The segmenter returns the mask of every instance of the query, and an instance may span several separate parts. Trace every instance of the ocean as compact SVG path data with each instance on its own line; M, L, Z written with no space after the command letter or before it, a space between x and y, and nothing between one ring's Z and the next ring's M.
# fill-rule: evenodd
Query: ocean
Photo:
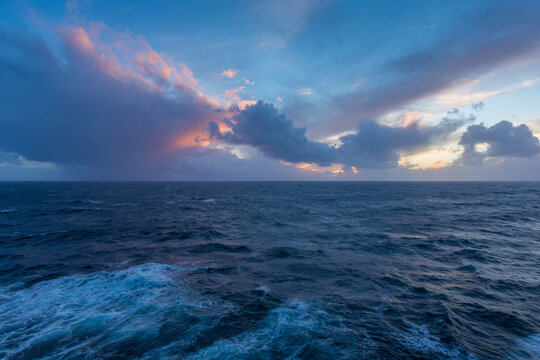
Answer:
M458 182L276 182L140 183L0 182L0 359L540 359L540 183Z

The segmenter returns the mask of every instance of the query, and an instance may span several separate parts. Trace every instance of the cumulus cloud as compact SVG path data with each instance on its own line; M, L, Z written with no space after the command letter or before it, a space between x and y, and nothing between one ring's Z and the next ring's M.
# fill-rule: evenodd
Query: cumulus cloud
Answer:
M295 163L313 163L323 166L339 163L347 167L366 168L384 168L397 167L400 156L399 152L420 149L436 142L444 140L461 126L474 119L461 116L452 117L448 116L435 126L423 126L417 122L412 122L403 127L392 127L380 124L374 121L360 123L356 133L340 137L339 141L340 145L329 145L325 143L311 141L306 136L306 128L295 127L292 121L282 114L272 105L259 101L256 105L250 106L224 121L231 131L221 131L217 123L211 121L209 129L210 137L232 144L253 146L269 157Z
M291 162L303 162L316 163L323 166L331 163L334 158L334 149L326 144L311 141L305 136L306 128L295 127L292 121L278 111L273 105L259 101L256 105L249 106L244 110L237 112L232 118L224 120L231 131L221 132L217 123L211 121L209 129L211 137L231 144L242 145L250 145L258 149L264 154L270 157Z
M360 123L355 134L347 135L340 138L342 144L337 150L339 162L349 166L353 166L357 168L388 168L397 167L400 157L399 152L406 151L414 151L445 140L451 134L467 122L474 119L461 117L455 118L446 117L437 125L428 127L422 126L417 122L413 122L403 127L393 127L382 125L374 121Z
M61 61L42 39L23 31L0 30L0 114L0 150L21 155L28 160L106 167L146 172L163 165L168 156L184 151L174 148L174 139L182 134L204 128L209 120L216 120L223 116L210 100L197 90L197 83L188 68L169 62L146 46L133 47L129 39L112 49L92 35L99 34L100 29L67 28L60 30L63 47ZM128 59L124 61L114 49L123 50Z
M510 121L500 121L500 122L488 128L483 124L469 126L464 134L463 134L459 143L464 149L461 157L457 160L457 164L474 165L482 162L488 157L530 157L540 153L540 142L532 133L526 124L515 126Z

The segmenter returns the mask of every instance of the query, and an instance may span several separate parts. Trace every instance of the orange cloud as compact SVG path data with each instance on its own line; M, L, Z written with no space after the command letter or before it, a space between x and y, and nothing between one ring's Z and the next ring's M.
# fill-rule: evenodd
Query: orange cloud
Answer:
M244 86L240 86L240 87L233 89L228 90L223 93L223 96L228 98L232 98L232 97L236 96L236 94L246 88Z
M102 23L91 23L83 27L74 26L61 28L57 31L68 46L77 52L78 56L83 56L91 60L89 64L95 66L104 73L118 80L135 84L150 92L162 92L166 96L173 95L177 92L192 94L194 100L202 104L206 104L211 109L228 107L234 103L241 109L256 102L252 100L243 100L236 94L245 87L230 90L223 95L229 99L225 101L219 98L215 98L204 93L190 68L185 64L176 62L164 54L158 54L142 37L134 37L127 33L119 33L112 30ZM218 121L229 115L225 112L211 114L209 119L199 119L189 128L181 133L171 133L169 139L165 135L162 151L171 152L210 146L211 142L206 131L209 121ZM234 76L238 71L230 69L225 74ZM223 127L223 131L228 129Z
M441 168L445 167L449 165L448 163L442 160L439 160L430 165L429 168L435 169L437 168Z
M190 130L183 133L173 138L171 142L169 147L170 151L183 150L210 146L212 142L206 129L206 124L201 124L195 127ZM221 121L217 121L218 127L221 132L226 132L231 130L225 123Z
M459 156L459 152L455 151L455 147L451 147L445 148L428 149L424 151L412 154L400 154L399 166L406 167L413 170L428 169L435 169L450 166Z
M332 176L335 176L345 172L342 164L333 164L329 166L323 167L319 166L314 163L293 163L281 160L280 161L281 164L287 166L291 166L301 170L314 172L319 173L328 173ZM358 173L355 167L354 169L354 174Z
M164 89L143 74L130 68L127 64L123 63L117 51L123 50L122 45L118 42L113 46L107 46L100 38L102 32L110 30L103 24L92 24L89 30L79 27L65 27L58 30L59 34L70 48L91 60L91 64L97 67L104 73L116 79L126 82L130 82L138 84L150 91L159 91Z
M403 119L403 126L406 128L418 126L421 127L419 123L421 117L421 113L416 111L407 111L404 116Z
M142 72L148 75L154 76L160 80L161 82L165 82L169 80L170 76L175 70L172 66L168 65L164 59L154 51L152 49L148 49L150 50L138 52L136 56L135 61L139 66Z
M213 106L218 103L200 90L198 82L193 73L186 64L176 62L163 54L159 54L141 37L135 38L128 33L119 33L112 30L102 23L90 23L87 28L79 27L68 27L59 29L59 33L68 45L80 53L91 58L103 72L119 80L137 83L150 91L190 91L201 100L205 100Z
M258 102L255 100L241 100L237 102L237 106L238 106L240 110L242 110L249 106L254 105Z
M184 149L200 147L206 147L210 145L210 140L207 134L205 134L203 130L198 129L192 131L186 132L174 138L172 142L172 149L178 150L179 149Z
M243 99L239 94L246 86L242 86L228 90L219 96L211 96L205 93L202 89L190 68L185 63L179 63L162 53L157 53L142 37L134 37L127 33L119 33L112 30L102 23L92 23L85 27L68 27L61 29L60 33L67 43L80 53L92 59L94 63L105 73L119 80L136 83L149 91L173 94L177 91L184 92L189 92L200 101L209 105L214 108L227 108L234 105L241 109L256 103L254 99ZM231 78L236 76L239 71L235 69L227 69L222 71L221 75ZM255 84L247 79L244 79L245 84Z
M223 70L220 74L221 75L229 78L233 78L237 75L239 71L235 69L225 69L227 70Z
M76 27L69 30L66 34L66 39L75 47L80 51L87 54L93 55L95 51L95 47L93 43L90 39L87 33L84 29L79 27Z
M225 102L226 106L236 105L241 110L245 109L248 106L256 104L258 102L255 100L246 100L242 98L237 94L246 88L244 86L240 86L240 87L228 90L223 93L222 96L227 99Z

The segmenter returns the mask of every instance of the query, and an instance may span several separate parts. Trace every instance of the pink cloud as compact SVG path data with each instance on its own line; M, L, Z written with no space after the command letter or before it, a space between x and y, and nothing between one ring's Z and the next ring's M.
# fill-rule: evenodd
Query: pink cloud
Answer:
M227 70L223 70L220 74L221 75L229 78L233 78L237 75L239 71L235 69L225 69Z
M68 30L65 34L65 40L71 43L71 45L78 49L80 51L90 55L94 55L95 51L95 47L93 43L90 39L87 33L84 29L79 27L75 27Z
M224 92L223 95L223 96L227 98L231 98L235 96L241 91L246 88L244 86L240 86L240 87L234 89L230 89Z
M159 54L141 37L134 37L126 32L115 32L102 23L91 23L84 27L63 27L58 30L59 34L70 48L75 50L81 56L85 56L90 63L109 75L122 81L136 83L150 91L189 91L201 98L208 98L208 103L216 104L216 101L205 95L199 87L198 80L186 64L176 62L164 54Z

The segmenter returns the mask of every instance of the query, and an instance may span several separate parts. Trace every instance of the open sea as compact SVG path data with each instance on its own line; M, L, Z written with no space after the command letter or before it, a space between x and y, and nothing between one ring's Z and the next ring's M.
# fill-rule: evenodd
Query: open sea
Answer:
M423 182L419 183L305 182L153 183L0 183L0 359L448 359L540 359L540 183Z

